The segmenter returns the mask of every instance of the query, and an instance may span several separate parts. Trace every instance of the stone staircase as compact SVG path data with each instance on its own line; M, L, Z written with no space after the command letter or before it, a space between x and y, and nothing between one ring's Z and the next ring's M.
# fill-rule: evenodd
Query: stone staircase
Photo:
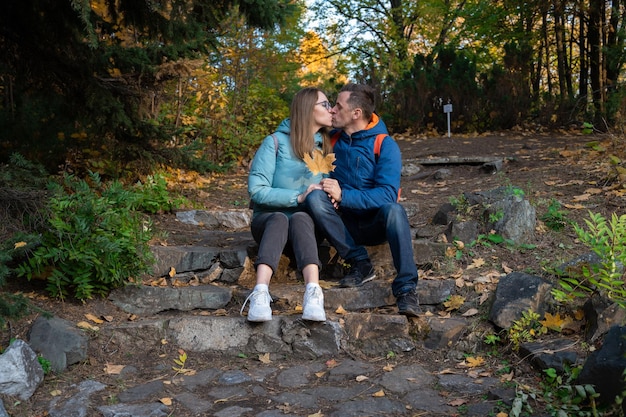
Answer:
M336 284L341 274L332 247L320 246L320 256L324 265L321 278L328 320L324 323L306 322L300 319L304 287L302 280L291 266L288 258L284 256L270 286L274 316L273 321L262 324L251 324L238 312L254 284L253 260L256 254L256 246L249 231L250 213L247 209L222 212L191 211L177 214L179 220L199 226L188 238L192 245L156 246L152 248L156 261L151 285L132 286L112 292L109 299L121 309L140 318L108 329L119 342L131 344L159 343L162 339L175 341L181 348L190 351L216 351L251 354L279 352L298 352L310 357L317 357L342 351L356 351L370 356L390 351L410 351L420 345L433 349L445 347L459 339L465 327L464 319L440 320L426 312L450 297L455 291L454 280L420 280L418 286L420 302L425 314L423 318L411 319L398 315L391 289L391 282L395 274L387 244L367 248L378 275L375 280L359 288L339 288ZM432 263L444 255L445 245L420 239L413 242L416 261L420 265Z

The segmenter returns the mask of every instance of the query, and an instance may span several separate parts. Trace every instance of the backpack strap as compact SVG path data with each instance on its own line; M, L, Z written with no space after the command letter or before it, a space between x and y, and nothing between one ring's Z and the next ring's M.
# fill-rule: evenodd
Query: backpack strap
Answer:
M379 158L382 144L383 140L387 137L387 134L378 134L376 137L374 145L374 153L376 161L377 163Z

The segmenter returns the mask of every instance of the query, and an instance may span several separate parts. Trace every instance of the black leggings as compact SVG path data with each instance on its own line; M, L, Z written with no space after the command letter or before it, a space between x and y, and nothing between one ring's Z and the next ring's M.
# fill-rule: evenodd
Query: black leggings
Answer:
M306 212L297 212L290 215L280 212L260 213L254 216L251 225L251 230L253 237L259 246L257 259L255 263L255 267L262 263L271 267L274 272L277 270L279 261L287 243L290 241L297 267L300 271L309 264L316 264L321 270L321 263L319 259L317 242L313 220Z

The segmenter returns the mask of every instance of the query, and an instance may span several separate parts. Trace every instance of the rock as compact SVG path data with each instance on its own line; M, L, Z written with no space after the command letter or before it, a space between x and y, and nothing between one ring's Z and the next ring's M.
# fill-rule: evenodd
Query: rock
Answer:
M85 380L77 385L71 386L77 390L77 392L69 398L65 398L65 396L55 398L51 401L49 413L50 417L86 416L88 415L88 408L90 405L90 398L93 393L106 389L106 385L96 381L90 380Z
M29 332L29 342L33 349L40 354L46 359L50 361L51 369L55 372L62 372L69 366L84 361L87 357L88 337L75 324L63 319L56 317L49 318L39 317L34 323Z
M177 219L184 223L194 225L201 225L209 229L216 229L220 228L231 229L240 229L249 228L251 221L251 211L248 209L242 209L240 210L209 211L203 210L198 210L180 211L176 213Z
M496 290L495 299L490 311L489 319L498 327L508 329L513 323L521 318L524 312L530 310L541 315L545 313L552 299L550 292L552 285L547 281L540 277L519 272L513 272L500 279Z
M405 352L413 350L416 346L414 341L409 333L409 329L407 325L407 320L404 316L360 313L349 313L344 316L345 323L344 330L346 337L343 343L348 350L354 350L364 354L374 356L383 352L393 351L398 352ZM385 338L376 336L385 333Z
M44 379L44 373L35 353L27 343L18 339L13 341L0 357L0 393L6 395L15 396L22 400L26 400L30 398Z
M451 222L448 228L445 233L448 242L453 242L457 240L468 244L475 241L478 237L480 230L480 226L477 220L469 220L467 221L458 221Z
M467 319L460 317L455 317L444 319L433 316L426 318L426 323L428 327L427 335L424 341L424 345L425 347L433 350L444 349L454 345L461 337L467 329L468 324Z
M503 161L502 159L498 159L496 160L484 163L480 168L480 171L484 172L488 174L494 174L502 170L503 165Z
M0 399L0 417L10 417L5 408L2 399Z
M171 415L169 409L164 405L160 403L140 404L128 404L121 403L109 406L102 406L97 408L102 414L103 417L165 417Z
M594 343L601 339L609 330L613 325L626 325L626 309L596 293L583 304L583 309L587 323L585 337L587 341Z
M132 314L143 315L152 315L163 311L174 310L189 311L195 309L210 309L215 310L224 307L231 299L232 293L230 289L211 285L204 285L172 288L168 287L157 287L128 285L124 288L113 290L109 296L109 300L123 310Z
M172 268L178 273L209 269L219 258L220 249L198 246L153 246L151 249L155 259L155 263L153 267L152 275L157 276L164 276L168 274Z
M609 405L614 403L616 395L621 394L625 387L623 373L626 368L626 327L620 326L613 326L606 335L602 346L599 350L592 352L587 359L577 380L577 384L591 384L600 395L599 399L602 404ZM621 408L626 412L626 403L624 403Z
M564 374L566 367L570 367L578 363L578 352L574 349L575 343L574 341L563 339L535 342L524 343L520 344L519 352L521 357L529 358L532 365L541 371L551 368L555 369L560 374Z
M417 174L422 171L422 169L421 165L416 164L412 163L406 163L402 165L401 176L405 177L409 177Z

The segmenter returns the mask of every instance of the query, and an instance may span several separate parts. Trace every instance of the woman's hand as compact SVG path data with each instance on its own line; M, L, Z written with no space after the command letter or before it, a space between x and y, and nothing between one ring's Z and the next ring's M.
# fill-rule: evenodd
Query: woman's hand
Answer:
M299 204L303 203L310 192L314 190L322 190L322 185L320 184L310 184L305 192L299 195L297 200Z

